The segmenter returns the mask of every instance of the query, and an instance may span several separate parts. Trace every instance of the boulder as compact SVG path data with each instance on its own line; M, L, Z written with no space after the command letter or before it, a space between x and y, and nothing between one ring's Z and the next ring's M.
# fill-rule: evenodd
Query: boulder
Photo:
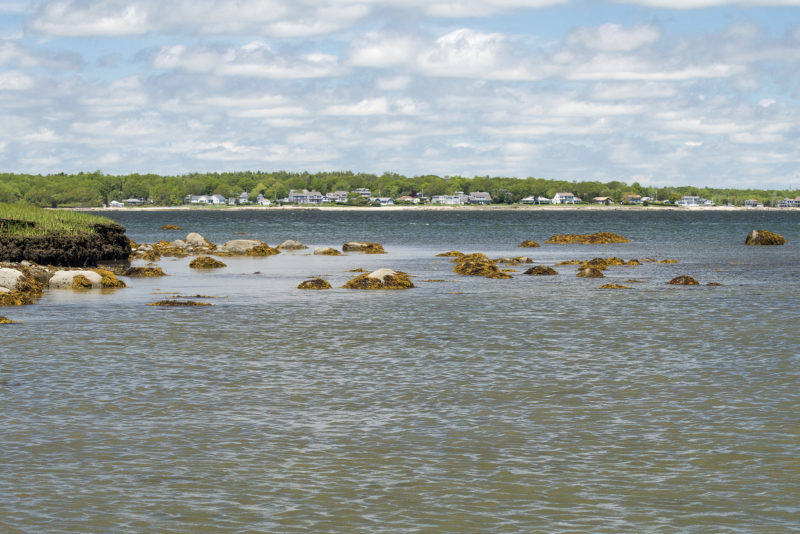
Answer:
M127 277L140 278L156 277L167 276L160 267L131 267L123 271L122 275Z
M279 249L282 250L298 250L305 249L309 248L309 247L295 240L290 239L286 240L276 247Z
M196 258L189 263L189 267L196 269L208 269L221 268L226 267L226 264L220 261L210 257L206 256L201 256Z
M586 278L599 278L604 276L601 270L595 267L586 266L580 268L576 276Z
M522 274L531 275L536 275L540 276L545 275L545 276L550 275L556 275L559 273L551 267L547 266L540 265L528 269Z
M316 279L307 280L300 283L297 287L297 289L319 290L332 288L331 284L325 280L320 278L314 278Z
M766 230L760 229L762 230L754 230L745 238L745 245L784 245L787 241L784 237L776 233Z
M457 262L454 271L459 274L471 276L482 276L494 279L505 279L512 278L510 275L501 271L493 260L481 253L473 253L457 258L452 261Z
M210 242L200 234L195 232L190 232L183 241L185 242L187 246L192 247L200 248L205 247L213 247L212 243Z
M607 232L598 232L591 234L564 234L552 236L544 243L549 244L602 244L625 243L629 243L630 240L618 234Z
M182 230L183 228L177 225L169 224L162 226L162 230Z
M17 269L2 267L0 270L0 288L4 288L12 291L16 289L19 279L23 277L23 273Z
M258 240L236 239L227 242L219 246L214 253L221 256L239 256L243 255L250 256L268 256L277 254L281 251L271 247L262 241Z
M333 248L329 247L315 247L313 254L316 255L342 256L341 252Z
M102 275L92 270L56 270L53 274L49 282L49 289L70 289L76 286L81 287L85 287L98 288L102 288ZM75 277L80 277L76 283Z
M668 282L668 284L675 285L699 285L699 282L690 276L682 275L684 276L679 276L674 278Z
M383 268L367 274L363 274L347 282L343 287L351 289L365 289L376 290L381 289L385 290L406 289L415 287L406 273L389 269Z
M345 252L359 252L367 254L382 254L386 253L382 245L378 243L362 242L348 242L343 244L342 249Z
M525 240L518 245L520 247L526 248L530 248L541 247L539 246L541 245L534 241L530 240Z

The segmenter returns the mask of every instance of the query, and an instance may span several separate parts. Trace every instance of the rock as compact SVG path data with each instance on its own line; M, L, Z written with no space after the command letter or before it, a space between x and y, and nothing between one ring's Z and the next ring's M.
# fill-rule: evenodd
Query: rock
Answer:
M575 259L573 260L566 260L559 262L556 264L557 266L568 265L580 265L584 263L584 261Z
M102 287L107 289L112 288L123 288L127 287L125 283L117 278L115 274L111 271L104 269L97 268L99 269L94 269L94 271L101 275L101 283Z
M127 269L121 274L124 276L135 278L161 277L162 276L167 276L160 267L131 267Z
M348 242L343 244L342 249L345 252L359 252L367 254L382 254L386 253L382 245L378 243L360 242Z
M587 266L585 267L581 267L578 272L576 276L586 278L596 278L605 277L600 269L593 267Z
M11 293L12 290L5 287L0 287L0 294Z
M189 307L208 306L212 306L212 303L192 301L188 300L186 301L182 301L171 299L149 303L148 306L175 307Z
M454 271L459 274L471 276L482 276L495 279L505 279L512 278L509 274L501 272L495 262L481 253L473 253L457 258L453 261L457 262Z
M464 256L464 253L458 251L452 250L454 251L451 251L440 253L435 256L439 257L459 257Z
M276 247L281 250L298 250L305 249L309 248L309 247L295 240L290 239L281 243L281 244Z
M540 265L528 269L522 274L531 275L536 275L540 276L545 275L556 275L559 273L551 267Z
M636 259L631 259L626 262L625 261L625 265L632 266L639 266L643 263Z
M82 278L78 283L79 287L87 287L83 284L89 283L91 288L102 288L102 275L92 270L56 270L53 274L49 281L49 289L69 289L75 287L75 282L74 280L77 276Z
M258 240L238 239L226 242L218 247L214 253L220 256L268 256L277 254L281 251L271 247L262 241Z
M5 317L0 316L0 324L11 324L20 323L20 321L16 321L9 319Z
M195 232L190 232L184 240L187 246L192 247L200 248L205 247L213 248L213 244L201 235Z
M297 289L304 289L315 290L330 289L332 288L331 284L325 280L320 278L314 278L316 279L307 280L300 283L297 287Z
M177 225L168 224L161 227L162 230L182 230L183 228Z
M541 245L534 241L530 240L525 240L519 244L518 247L530 248L541 247L539 246Z
M49 270L26 262L23 264L7 264L4 268L21 273L21 276L17 277L14 273L6 273L6 280L10 282L13 277L15 283L12 289L4 286L0 287L0 306L12 306L32 304L43 294L44 288L50 275Z
M378 289L389 290L414 288L415 287L406 273L389 269L383 268L367 274L363 274L347 282L343 287L351 289L369 289L374 290Z
M754 230L745 238L745 245L784 245L787 241L784 237L776 233L766 230L760 229L762 230Z
M342 256L341 252L333 248L329 247L315 247L313 254L316 255Z
M633 289L629 286L626 286L621 284L613 283L610 283L600 286L600 289Z
M524 256L519 256L517 257L503 257L493 260L497 263L510 264L518 265L521 264L530 264L535 262L532 259Z
M15 290L17 286L19 279L23 277L23 273L19 270L11 268L3 267L0 270L0 288L4 288L10 291Z
M724 284L716 282L710 282L705 285L709 286L724 286Z
M625 243L629 243L630 240L618 234L607 232L598 232L591 234L564 234L552 236L544 243L549 244L602 244Z
M72 289L93 289L93 283L87 278L83 275L79 274L73 277L72 285Z
M189 268L200 269L206 269L221 268L226 267L226 264L220 261L210 257L206 256L201 256L196 258L189 263Z
M675 285L699 285L699 282L692 277L684 275L685 276L679 276L674 278L668 282L668 284Z
M658 263L665 264L674 264L679 263L679 261L674 259L666 259L658 261Z

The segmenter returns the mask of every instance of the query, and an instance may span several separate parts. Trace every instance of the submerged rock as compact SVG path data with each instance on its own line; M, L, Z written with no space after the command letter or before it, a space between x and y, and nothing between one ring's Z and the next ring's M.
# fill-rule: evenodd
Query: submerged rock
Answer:
M123 271L122 275L125 276L135 278L162 277L160 276L166 276L161 267L131 267Z
M530 264L535 262L532 259L524 256L519 256L515 257L503 257L493 260L497 263L510 264L516 265L525 264Z
M543 276L553 275L557 275L558 273L556 270L548 266L540 265L528 269L522 274L531 275Z
M465 255L464 253L457 251L454 250L446 252L440 253L435 256L439 257L461 257Z
M761 229L759 230L754 230L745 238L745 245L784 245L788 240L779 234L766 230Z
M519 247L528 248L533 248L540 247L540 244L534 241L530 240L525 240L518 245Z
M201 256L196 258L189 263L189 267L196 269L207 269L222 268L227 266L226 264L220 261L210 257L206 256Z
M679 276L674 278L668 282L668 284L675 285L699 285L699 282L690 276L685 275Z
M604 276L601 270L595 267L585 266L587 267L581 267L576 275L577 277L590 278L600 278Z
M674 264L679 263L679 261L674 259L666 259L658 261L658 263L665 264Z
M16 321L9 319L5 317L0 316L0 324L14 324L22 322L20 321Z
M278 249L283 250L300 250L310 248L303 244L298 241L291 239L288 240L286 240L277 246Z
M191 307L208 306L212 306L211 303L204 302L190 301L191 300L183 301L171 299L149 303L148 306L175 307Z
M330 289L332 288L331 284L325 280L320 278L314 278L316 279L307 280L300 283L297 287L297 289L304 289L315 290Z
M415 287L406 273L389 269L383 268L367 274L363 274L347 282L343 287L351 289L365 289L374 290L381 289L385 290L406 289Z
M316 247L314 250L314 255L321 255L338 256L342 256L341 252L333 248L329 247Z
M493 260L490 259L482 253L473 253L455 259L456 265L453 271L459 274L470 276L483 276L487 278L498 279L504 279L513 278L509 274L502 272Z
M170 224L169 224L162 226L161 230L181 230L183 229L181 226Z
M600 286L600 289L633 289L629 286L626 286L621 284L613 283L610 283Z
M343 244L342 249L345 252L359 252L367 254L382 254L386 253L382 245L378 243L362 242L348 242Z
M562 234L553 236L544 243L549 244L602 244L625 243L629 243L630 240L618 234L607 232L598 232L591 234Z

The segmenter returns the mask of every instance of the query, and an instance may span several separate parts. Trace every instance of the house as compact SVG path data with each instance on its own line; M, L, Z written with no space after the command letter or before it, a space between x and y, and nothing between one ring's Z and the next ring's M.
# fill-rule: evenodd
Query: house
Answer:
M568 204L566 203L575 204L576 202L580 202L580 198L576 197L571 193L567 192L561 192L555 194L552 200L552 204Z
M249 195L247 192L241 192L238 197L237 203L241 205L245 204L250 204Z
M421 200L417 197L409 195L404 195L399 197L396 200L399 202L409 202L415 204L419 204Z
M256 203L261 206L269 206L271 205L271 201L265 197L264 198L263 194L259 194L256 199Z
M643 201L642 196L637 194L631 194L627 193L629 194L624 194L622 197L623 202L627 202L633 204L641 204Z
M368 198L367 199L371 197L371 193L370 189L366 188L357 188L353 191L359 194L364 198Z
M604 197L595 197L591 200L593 204L604 205L610 205L614 203L610 197Z
M346 203L348 199L348 191L337 190L339 191L335 191L326 193L325 198L330 202L342 203Z
M551 203L551 199L541 196L528 196L523 198L520 202L524 204L547 204Z
M143 199L135 198L130 198L123 201L124 204L130 206L140 206L145 203Z
M685 195L682 199L676 202L676 205L684 207L712 206L715 205L713 201L699 197L700 196Z
M323 201L323 195L317 191L309 191L306 189L301 190L291 190L288 197L288 203L305 204L321 204Z
M387 206L394 205L394 201L395 200L390 197L375 197L370 199L371 202L376 202L380 204L382 206Z
M796 197L795 199L784 198L783 200L778 203L778 207L796 208L800 207L800 197Z
M763 204L759 201L755 199L748 199L744 201L744 206L748 208L764 208Z
M483 205L487 205L492 203L492 198L489 192L473 192L469 194L468 199L469 203Z
M124 207L124 204L125 203L114 200L113 200L109 202L109 207L112 208L120 208Z
M461 196L455 195L434 195L431 199L431 204L454 205L463 205L464 202Z

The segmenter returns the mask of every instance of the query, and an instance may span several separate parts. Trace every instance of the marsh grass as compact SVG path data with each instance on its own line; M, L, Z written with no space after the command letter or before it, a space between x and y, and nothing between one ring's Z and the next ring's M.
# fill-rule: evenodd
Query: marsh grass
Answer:
M102 224L116 224L110 219L73 211L61 210L50 210L23 204L14 204L0 203L0 235L11 236L34 237L48 235L76 235L97 233L93 225Z

